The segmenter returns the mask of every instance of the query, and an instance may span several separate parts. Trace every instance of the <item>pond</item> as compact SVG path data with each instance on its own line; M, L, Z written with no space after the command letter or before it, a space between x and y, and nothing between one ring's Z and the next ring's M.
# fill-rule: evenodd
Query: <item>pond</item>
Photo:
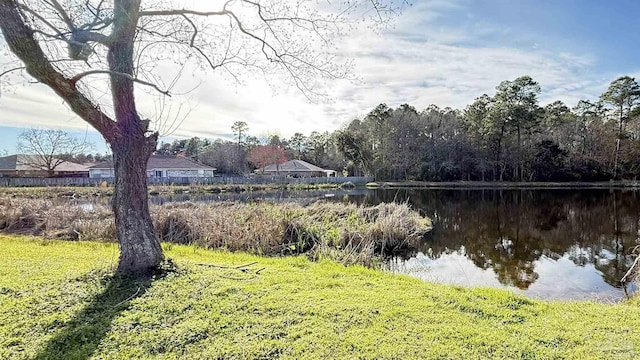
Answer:
M640 193L636 191L614 190L571 190L567 189L545 190L438 190L377 190L362 196L355 196L350 200L372 205L384 201L406 201L433 219L434 227L418 251L410 256L392 259L387 265L391 271L409 274L426 280L463 286L485 286L506 288L533 298L560 300L581 300L616 301L625 298L625 292L619 282L634 261L633 248L638 245L638 225L640 210ZM637 289L632 285L625 289L630 293Z
M619 282L634 261L632 249L640 244L638 237L638 225L640 214L640 192L631 190L585 189L504 190L498 189L473 190L459 189L397 190L379 189L375 190L355 189L351 190L253 192L197 196L185 194L168 197L152 197L151 201L157 204L175 201L292 201L304 204L323 199L373 205L383 202L407 202L433 220L434 227L419 247L410 253L390 259L386 265L389 271L408 274L425 280L457 285L506 288L533 298L556 300L578 300L617 301L625 298L625 291ZM626 291L630 293L636 291L636 285L628 285Z

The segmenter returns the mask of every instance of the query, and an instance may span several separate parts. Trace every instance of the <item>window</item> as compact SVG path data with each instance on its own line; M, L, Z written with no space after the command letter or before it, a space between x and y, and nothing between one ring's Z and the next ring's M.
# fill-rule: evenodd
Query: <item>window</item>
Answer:
M163 172L161 171L155 171L155 177L163 177Z

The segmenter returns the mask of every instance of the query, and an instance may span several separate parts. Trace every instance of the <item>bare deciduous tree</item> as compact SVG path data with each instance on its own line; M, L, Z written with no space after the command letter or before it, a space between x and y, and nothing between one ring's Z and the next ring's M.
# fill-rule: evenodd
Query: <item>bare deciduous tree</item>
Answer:
M93 146L88 142L82 139L77 138L62 130L44 129L33 129L24 130L18 137L18 147L21 151L35 156L24 157L24 161L29 161L21 165L28 165L48 172L50 176L55 172L56 168L65 162L60 155L74 155L82 153L90 149Z
M113 207L121 252L118 268L121 272L139 273L157 267L163 257L160 245L155 236L148 208L147 194L146 163L157 144L159 119L147 120L139 113L134 90L154 91L168 97L180 71L170 77L166 75L166 64L173 63L183 67L191 62L203 69L222 71L235 79L247 74L280 75L309 98L323 96L320 80L332 80L346 77L350 70L350 63L339 60L332 51L337 36L346 35L350 25L358 24L363 18L378 24L385 24L399 8L389 0L346 0L322 3L305 0L233 0L214 2L189 1L191 8L176 8L173 1L112 0L61 1L55 0L0 0L0 27L9 48L22 65L0 69L0 75L23 69L32 78L50 87L75 113L101 133L110 146L113 153L115 172Z
M215 141L200 156L199 161L205 164L216 168L217 172L225 174L245 174L247 166L246 161L246 151L235 143L231 142Z

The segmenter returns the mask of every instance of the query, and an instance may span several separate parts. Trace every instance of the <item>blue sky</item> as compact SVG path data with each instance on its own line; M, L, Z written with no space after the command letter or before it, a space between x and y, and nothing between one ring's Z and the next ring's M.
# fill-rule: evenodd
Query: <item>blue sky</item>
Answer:
M481 27L483 23L496 26L500 30L495 37L485 38L480 47L488 44L520 47L525 48L534 44L552 51L564 51L591 56L599 69L615 71L622 69L636 70L639 55L638 42L634 35L640 33L640 23L637 19L637 15L640 11L640 2L634 1L566 0L519 0L515 1L505 0L466 1L461 11L452 11L446 14L442 22L454 26L464 11L468 18L467 25L475 24Z
M596 99L616 77L624 75L640 77L640 20L640 1L624 0L614 2L589 0L415 0L396 21L394 27L374 35L366 29L356 29L338 44L338 56L355 60L353 72L359 81L335 81L327 90L331 96L331 102L311 103L295 89L281 84L265 84L263 80L249 78L238 84L217 74L200 74L195 72L181 80L184 89L197 88L184 97L172 98L160 113L170 119L180 119L181 126L170 135L174 137L229 137L232 123L241 119L249 124L250 133L257 136L273 133L290 136L295 132L333 131L354 118L364 115L381 102L394 107L406 102L421 110L431 104L461 108L483 93L492 94L499 82L529 74L542 85L541 104L561 100L572 106L580 99ZM95 133L76 117L47 89L38 85L3 87L0 99L0 150L15 152L17 134L28 126L70 129L79 136L88 135L96 145L96 151L103 152L106 148ZM159 108L151 99L140 97L140 106L147 114ZM0 72L8 59L0 54Z
M0 156L2 156L5 151L9 154L18 153L25 153L18 147L17 140L19 136L26 128L0 126ZM84 130L67 129L68 134L76 138L86 140L91 146L87 152L94 154L98 153L103 154L107 152L107 145L99 133L89 130ZM13 143L13 148L9 145Z

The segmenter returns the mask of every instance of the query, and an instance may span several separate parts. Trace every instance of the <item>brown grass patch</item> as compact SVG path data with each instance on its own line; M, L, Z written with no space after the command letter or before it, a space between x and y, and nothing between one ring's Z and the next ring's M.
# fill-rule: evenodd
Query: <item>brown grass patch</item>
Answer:
M351 204L320 202L310 205L258 203L177 203L150 207L158 238L164 242L196 245L207 248L247 252L266 255L307 254L313 259L331 258L347 264L373 265L380 257L412 248L431 227L430 221L411 209L408 204L383 204L373 207L364 207ZM116 241L116 235L112 213L107 205L96 203L82 205L74 202L49 199L1 198L0 203L0 231L74 240L89 240Z

